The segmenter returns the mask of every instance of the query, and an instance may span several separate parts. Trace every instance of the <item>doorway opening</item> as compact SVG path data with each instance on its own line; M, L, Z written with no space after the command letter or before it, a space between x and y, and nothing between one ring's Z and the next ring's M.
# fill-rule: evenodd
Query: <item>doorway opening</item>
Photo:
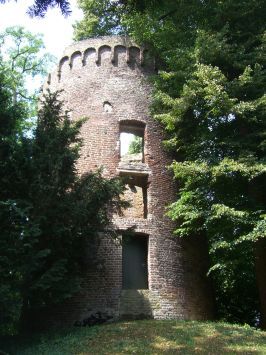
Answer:
M123 274L122 285L123 289L148 289L148 236L140 234L132 234L128 235L123 235L122 240L122 276Z

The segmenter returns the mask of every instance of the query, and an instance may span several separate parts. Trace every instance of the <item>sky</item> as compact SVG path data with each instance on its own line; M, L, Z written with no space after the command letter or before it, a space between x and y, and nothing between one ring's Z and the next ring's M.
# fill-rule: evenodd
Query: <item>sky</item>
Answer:
M19 25L24 27L29 31L33 33L41 33L45 36L43 38L46 49L46 51L54 55L58 59L61 57L65 47L72 43L73 31L73 24L82 18L82 11L77 8L76 0L70 0L72 13L69 17L65 18L61 15L59 8L50 9L48 11L43 19L35 18L30 18L26 13L28 7L32 4L32 0L10 0L4 4L0 4L0 33L7 27Z
M55 56L57 60L54 65L56 65L61 57L65 48L73 42L73 24L82 18L82 11L77 8L76 0L70 0L72 14L66 18L62 16L59 8L49 9L44 18L31 18L26 14L28 7L32 4L33 0L10 0L3 4L0 3L0 33L4 31L7 27L14 26L22 26L32 33L36 34L39 33L43 34L43 39L45 47L45 51ZM29 77L26 81L26 85L28 92L32 94L35 90L39 90L44 80L41 76L38 75L33 78ZM50 72L53 68L53 64L50 68Z

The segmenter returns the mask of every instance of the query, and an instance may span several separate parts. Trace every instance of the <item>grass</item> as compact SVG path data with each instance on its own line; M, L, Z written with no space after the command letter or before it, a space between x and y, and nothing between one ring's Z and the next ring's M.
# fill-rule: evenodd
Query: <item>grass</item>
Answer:
M241 326L224 323L206 322L182 321L162 321L147 320L143 321L121 322L92 327L76 328L70 328L60 332L54 333L48 333L28 338L12 340L0 346L5 351L9 354L30 355L68 355L73 354L78 355L95 354L93 355L110 354L218 354L266 354L266 332L256 330L248 326Z

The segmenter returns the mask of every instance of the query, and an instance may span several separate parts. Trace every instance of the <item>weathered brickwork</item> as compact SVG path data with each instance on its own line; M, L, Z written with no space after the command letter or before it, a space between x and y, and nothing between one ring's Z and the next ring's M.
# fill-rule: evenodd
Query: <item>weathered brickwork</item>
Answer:
M165 216L165 207L175 199L176 191L171 174L167 168L171 160L162 148L163 131L159 124L150 117L149 110L152 88L148 78L155 73L154 61L147 56L144 48L139 48L126 37L113 36L91 39L79 42L67 48L57 70L49 78L43 89L58 90L63 89L62 97L73 120L82 117L89 117L80 132L84 140L81 157L78 164L78 169L81 174L102 167L105 177L112 177L118 175L129 177L136 185L136 189L128 190L125 195L131 197L132 205L123 216L113 216L113 226L120 236L116 241L106 235L100 236L100 246L93 258L100 261L86 273L82 292L70 302L68 307L64 306L60 311L62 317L70 323L88 317L95 312L102 312L117 318L142 317L188 319L208 319L212 317L212 297L205 278L207 263L206 249L203 240L195 237L184 241L173 235L174 224ZM148 248L148 290L122 290L122 245L121 240L123 231L133 227L140 238L144 235L149 237ZM127 126L141 126L144 131L144 148L143 161L133 163L120 161L120 125ZM143 212L142 189L144 183L146 190L146 213Z

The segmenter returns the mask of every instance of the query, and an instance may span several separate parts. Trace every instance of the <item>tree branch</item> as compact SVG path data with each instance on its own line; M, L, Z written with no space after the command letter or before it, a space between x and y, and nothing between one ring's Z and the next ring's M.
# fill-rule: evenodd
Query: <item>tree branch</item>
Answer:
M177 12L178 10L179 9L176 9L172 10L165 14L161 16L158 20L160 21L173 14Z

